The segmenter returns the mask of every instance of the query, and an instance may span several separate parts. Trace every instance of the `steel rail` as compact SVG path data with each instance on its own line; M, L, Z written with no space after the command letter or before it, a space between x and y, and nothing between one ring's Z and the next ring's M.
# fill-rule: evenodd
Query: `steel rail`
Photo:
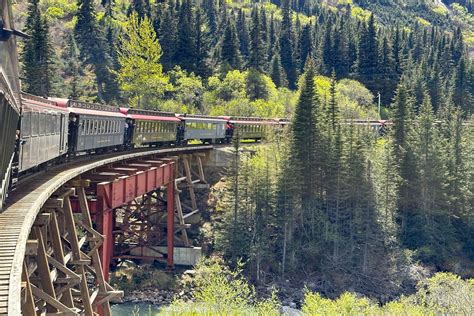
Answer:
M107 164L153 155L170 155L202 150L212 150L215 146L209 145L187 147L178 147L121 153L108 154L97 156L89 156L89 159L81 159L64 165L60 165L30 178L20 184L16 190L11 193L5 212L0 213L0 315L21 315L21 279L26 246L30 231L41 209L51 195L69 181L86 172Z

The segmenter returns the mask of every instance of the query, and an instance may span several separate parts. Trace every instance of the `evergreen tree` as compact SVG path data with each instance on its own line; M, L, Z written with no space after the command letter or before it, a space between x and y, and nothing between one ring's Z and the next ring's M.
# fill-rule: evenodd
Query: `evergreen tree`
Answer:
M333 41L334 36L333 35L331 27L328 25L326 27L323 45L322 57L324 74L327 75L331 74L335 67L334 53L333 48L334 48Z
M250 55L250 37L246 20L245 14L242 9L239 12L237 22L237 26L239 42L240 53L243 57L245 61L248 59Z
M304 66L306 63L307 59L312 57L313 45L312 33L311 28L312 30L312 26L310 22L309 24L305 25L303 29L301 34L299 48L300 46L300 63L301 71L303 70Z
M289 0L284 0L282 11L282 19L280 37L280 56L282 65L285 71L288 82L289 89L295 89L297 76L294 57L294 38L291 17L290 7Z
M67 49L64 53L63 57L66 61L66 65L65 74L71 78L69 84L70 90L68 93L67 97L75 100L79 99L82 89L80 82L81 70L79 58L79 51L73 34L69 32L67 39Z
M239 53L239 44L237 38L235 27L232 21L229 21L226 27L222 44L221 55L221 59L223 63L228 65L232 69L240 69L241 63Z
M282 67L279 54L276 50L274 54L273 53L273 58L271 62L271 66L270 77L277 87L286 87L287 83L284 70Z
M189 72L195 71L196 51L196 42L195 33L193 30L195 26L195 22L193 18L192 6L190 0L184 0L180 7L179 16L179 23L178 34L177 38L175 56L174 56L176 64L180 65L183 69Z
M32 36L26 40L24 51L22 55L24 77L25 91L29 93L46 97L50 96L52 92L52 88L54 72L53 66L54 56L54 51L52 48L49 35L49 29L47 21L42 16L39 7L39 0L30 0L28 8L27 25L26 31Z
M292 158L297 169L295 176L300 185L302 199L304 207L308 207L318 191L317 184L320 159L318 145L320 141L317 120L319 108L319 99L315 92L314 71L314 67L311 61L308 61L304 77L304 81L296 108L292 129Z
M77 22L74 31L77 43L80 48L81 56L84 62L93 66L96 77L98 93L98 97L100 100L109 101L106 97L105 88L104 86L109 79L110 75L109 68L111 61L110 57L107 53L108 49L107 44L103 30L99 25L97 21L94 9L94 4L92 0L78 0Z
M392 55L392 48L386 36L383 40L382 47L380 51L380 62L378 66L378 71L380 79L380 88L381 100L382 104L389 104L392 100L394 91L397 85L397 78L396 69Z
M203 3L203 8L207 18L207 22L209 29L210 44L213 46L217 43L217 33L218 25L217 10L215 0L204 0Z
M454 84L454 92L453 99L454 103L458 106L468 115L472 113L473 109L473 105L474 101L470 89L473 90L474 83L469 75L469 61L467 61L467 58L463 57L460 61L455 73Z
M252 12L252 25L250 33L251 45L249 62L248 66L262 72L264 68L265 54L263 38L262 39L263 33L261 28L262 26L260 20L259 12L256 6Z
M361 32L362 32L359 44L358 67L358 78L372 93L377 94L379 87L378 80L380 77L378 71L379 62L378 61L378 47L377 32L375 26L374 14L372 14L367 25L362 28Z
M170 70L176 63L175 59L177 38L177 15L175 9L175 4L173 0L169 0L163 13L162 20L158 34L159 34L159 41L162 47L163 55L161 61L165 70Z
M210 64L209 53L210 49L208 33L206 32L207 26L204 20L204 15L201 10L202 9L196 8L195 23L196 32L195 37L196 41L195 45L196 49L196 64L195 68L196 70L196 74L203 78L206 78L210 76L212 72Z

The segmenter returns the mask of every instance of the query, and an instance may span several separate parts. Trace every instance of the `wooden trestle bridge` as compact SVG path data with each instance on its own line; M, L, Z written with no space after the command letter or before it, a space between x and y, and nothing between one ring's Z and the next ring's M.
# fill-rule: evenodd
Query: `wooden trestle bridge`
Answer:
M80 157L71 163L45 170L23 181L10 195L6 210L0 214L0 315L55 315L110 315L110 301L123 295L107 282L111 260L118 258L145 258L164 261L169 267L173 266L173 249L175 245L190 246L186 231L186 217L198 212L194 186L197 182L206 183L201 158L214 146L197 146L181 148L168 148L156 150L137 150L132 152ZM180 189L185 189L190 201L187 206L180 199Z

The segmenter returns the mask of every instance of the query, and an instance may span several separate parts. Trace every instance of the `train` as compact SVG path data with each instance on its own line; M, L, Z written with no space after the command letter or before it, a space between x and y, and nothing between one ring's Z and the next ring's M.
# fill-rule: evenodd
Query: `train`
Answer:
M200 143L205 144L229 144L235 139L261 141L269 130L280 130L291 123L288 119L245 117L193 115L113 106L60 98L45 98L20 92L21 116L13 118L12 131L8 135L10 160L5 167L6 172L10 171L8 180L14 180L26 174L34 173L50 165L60 164L85 154L99 154L132 150L133 148L183 146ZM363 121L351 121L358 125L370 125L380 133L380 127L386 125L385 121ZM10 190L14 185L15 181L10 181Z
M20 123L17 151L18 162L18 171L20 175L32 169L42 168L46 164L56 161L61 162L83 153L92 154L129 150L134 148L149 147L184 146L193 143L216 144L230 143L238 134L240 139L259 141L263 139L269 127L283 126L287 124L275 119L220 117L215 117L203 115L190 115L167 112L118 107L102 104L91 103L68 99L54 98L45 98L21 93L22 113Z

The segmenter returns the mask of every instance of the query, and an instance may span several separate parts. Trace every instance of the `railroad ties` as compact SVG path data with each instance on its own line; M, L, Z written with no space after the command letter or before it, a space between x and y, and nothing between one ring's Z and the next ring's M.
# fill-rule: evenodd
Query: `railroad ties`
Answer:
M153 229L160 227L166 234L161 240L181 241L186 244L185 215L179 196L182 181L192 197L190 207L197 213L197 206L193 192L194 182L205 182L202 170L202 164L198 163L198 180L192 180L192 171L189 162L194 157L200 161L200 155L182 156L184 175L185 179L174 181L179 177L178 168L174 169L175 159L166 157L212 150L213 146L197 146L184 148L175 148L83 157L69 164L50 169L20 184L10 197L6 210L0 214L0 315L62 314L67 315L110 315L109 301L122 295L108 284L107 268L104 272L104 261L113 257L115 240L123 236L123 232L110 232L110 225L104 229L104 212L128 207L128 229L136 224ZM125 183L121 191L126 199L109 204L120 190L119 182ZM173 249L162 256L172 266ZM107 172L116 174L106 179L99 179ZM144 221L136 221L137 217L148 220L148 226L143 226ZM134 253L121 250L115 256ZM176 171L165 176L165 169ZM154 233L145 231L147 240ZM177 196L176 208L172 202ZM150 185L142 188L141 183ZM158 179L167 180L161 183ZM112 244L112 249L106 250ZM119 170L128 168L133 170Z

